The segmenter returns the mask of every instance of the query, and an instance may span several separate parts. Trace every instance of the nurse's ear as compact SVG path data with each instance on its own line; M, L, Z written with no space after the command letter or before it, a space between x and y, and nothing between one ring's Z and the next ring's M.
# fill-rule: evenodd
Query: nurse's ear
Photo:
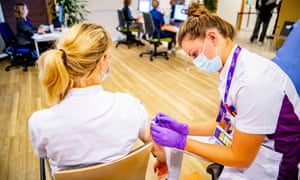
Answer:
M207 30L206 34L206 38L213 43L214 47L215 46L217 45L217 41L218 39L216 29L210 29L208 30Z

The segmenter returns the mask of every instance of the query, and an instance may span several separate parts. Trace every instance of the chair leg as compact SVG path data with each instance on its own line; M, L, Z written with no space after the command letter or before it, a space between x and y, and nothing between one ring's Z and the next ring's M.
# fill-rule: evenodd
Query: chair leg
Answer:
M153 58L158 56L162 56L165 57L166 61L167 60L169 59L168 54L168 52L166 51L159 51L157 50L158 46L159 45L154 45L154 50L152 50L145 52L140 53L140 57L143 57L141 56L148 54L146 55L150 55L149 59L151 60L149 61L153 61Z

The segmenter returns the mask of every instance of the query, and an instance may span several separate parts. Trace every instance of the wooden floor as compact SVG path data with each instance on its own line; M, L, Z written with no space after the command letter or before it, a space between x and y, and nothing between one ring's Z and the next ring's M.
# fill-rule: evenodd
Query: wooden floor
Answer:
M191 123L214 119L216 113L218 98L217 86L218 82L218 78L217 74L212 75L203 73L195 69L191 61L188 61L189 70L184 70L184 60L183 56L177 53L175 57L171 57L168 61L160 57L151 62L147 56L140 58L138 54L148 48L146 47L136 47L132 46L129 50L125 45L120 45L117 50L114 46L111 49L111 72L109 78L102 84L105 90L114 92L118 91L127 92L140 99L145 105L149 113L149 118L154 117L157 112L161 111L171 115L178 120ZM34 153L29 139L27 122L29 117L34 111L46 107L45 101L41 94L38 79L38 73L36 67L30 67L28 72L23 72L21 68L12 69L8 72L4 71L5 66L9 63L9 59L0 61L0 137L0 180L34 180L39 179L39 159ZM185 154L183 163L181 175L185 175L197 170L206 180L211 178L205 173L205 167L207 163ZM152 167L149 167L148 172L147 179L152 180L156 179L152 171ZM152 157L150 164L154 161Z

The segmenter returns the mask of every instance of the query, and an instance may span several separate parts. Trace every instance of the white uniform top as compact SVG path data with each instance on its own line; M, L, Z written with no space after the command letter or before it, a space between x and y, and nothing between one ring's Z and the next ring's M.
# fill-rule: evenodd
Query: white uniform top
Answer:
M284 96L286 95L293 106L296 114L299 120L300 114L300 100L295 88L288 76L275 64L271 61L248 51L244 49L242 49L238 57L236 66L226 104L235 106L237 110L237 116L233 117L227 113L225 114L230 118L232 126L242 132L253 134L273 134L277 127L277 123L281 108ZM265 179L276 179L282 154L264 147L262 147L258 153L254 161L249 168L241 169L225 167L221 175L220 179ZM220 97L224 98L225 89L227 80L227 76L232 59L233 53L236 47L235 45L220 75L220 83L219 87ZM274 140L266 138L264 144L274 150Z
M135 98L127 94L121 93L112 93L104 91L101 86L92 86L85 88L76 88L70 90L64 100L60 103L48 109L37 111L29 118L29 126L30 136L35 152L41 157L47 157L51 159L52 172L61 169L77 166L85 166L91 164L109 162L120 158L129 153L133 145L138 138L138 133L147 127L148 119L148 115L143 104Z

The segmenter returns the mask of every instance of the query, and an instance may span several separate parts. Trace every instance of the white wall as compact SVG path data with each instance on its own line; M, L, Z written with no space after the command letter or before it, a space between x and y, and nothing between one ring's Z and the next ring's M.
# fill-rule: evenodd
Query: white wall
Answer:
M228 21L230 23L235 26L236 25L237 17L237 13L240 11L241 5L242 0L234 0L234 2L231 0L218 0L217 15Z

